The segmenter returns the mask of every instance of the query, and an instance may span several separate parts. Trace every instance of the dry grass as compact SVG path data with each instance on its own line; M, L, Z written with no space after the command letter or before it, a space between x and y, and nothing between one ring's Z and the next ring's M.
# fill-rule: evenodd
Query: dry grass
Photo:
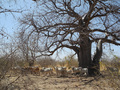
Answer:
M100 68L101 72L105 79L108 83L109 86L113 88L115 89L113 90L119 90L120 88L120 62L115 62L111 61L113 62L104 61L102 62L100 62ZM110 70L107 68L111 68L116 70Z
M10 72L5 75L4 78L1 79L0 84L0 90L14 90L12 89L19 90L119 90L120 88L120 84L119 86L120 80L120 72L115 72L110 72L112 71L107 70L107 67L111 67L119 69L119 71L120 71L120 64L115 62L114 63L112 62L103 61L101 62L100 63L100 70L102 75L101 76L91 77L81 77L74 75L69 75L65 77L60 77L58 78L56 74L45 76L44 74L39 76L38 76L31 74L27 74L26 76L20 75L22 74L15 72L17 71L10 73ZM38 62L35 62L35 66L46 67L60 66L64 66L68 68L72 67L73 66L77 66L78 64L77 60L73 59L69 59L71 60L66 59L63 61L59 61L52 60L48 58L46 60L42 60ZM22 66L27 66L28 64L26 63Z
M38 76L30 74L27 74L27 76L23 76L20 74L13 76L7 76L3 79L2 80L0 84L1 85L0 90L14 90L12 89L19 90L119 90L120 88L120 84L119 86L120 80L120 76L115 73L112 73L108 71L105 69L106 70L102 70L101 73L102 75L101 76L91 77L81 77L73 75L69 75L66 77L59 77L59 78L54 74L55 75L46 76L42 75ZM102 66L103 68L103 65Z
M87 77L89 78L83 77L79 77L71 75L72 76L66 77L61 77L57 78L57 77L53 75L54 76L38 76L29 75L25 76L20 76L20 77L18 76L6 78L8 83L7 83L3 79L2 84L1 90L7 90L7 89L4 88L8 88L8 90L12 90L14 89L17 90L113 90L115 89L108 84L110 82L106 79L101 77ZM10 83L12 84L9 84Z

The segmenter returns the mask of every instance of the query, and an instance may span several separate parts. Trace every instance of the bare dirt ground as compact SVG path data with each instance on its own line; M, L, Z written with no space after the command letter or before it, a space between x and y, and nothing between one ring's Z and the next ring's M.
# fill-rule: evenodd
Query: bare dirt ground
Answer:
M109 80L104 77L80 77L78 76L72 75L65 77L58 77L55 75L50 76L46 76L42 75L42 76L29 75L25 76L19 75L18 76L14 76L6 78L3 82L2 80L2 85L5 85L3 86L5 87L1 89L4 90L115 90L114 88L109 85ZM120 90L120 89L116 89L116 90ZM7 87L4 86L9 86Z

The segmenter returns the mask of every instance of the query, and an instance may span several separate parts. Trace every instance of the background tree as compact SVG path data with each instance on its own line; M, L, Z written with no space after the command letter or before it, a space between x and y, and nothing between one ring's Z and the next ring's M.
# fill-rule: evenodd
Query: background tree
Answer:
M37 45L37 39L36 35L32 35L31 37L27 37L27 35L26 34L21 32L22 33L17 34L19 35L18 38L17 37L19 44L18 42L18 46L21 52L23 59L29 63L29 66L33 66L36 59L36 55Z
M17 57L15 54L15 52L17 49L17 48L13 46L13 43L15 42L11 42L13 38L11 38L11 37L5 30L6 28L5 27L1 25L2 24L5 22L3 21L4 22L0 23L0 40L1 40L0 45L0 54L1 52L0 59L0 87L1 85L0 90L2 86L1 84L1 80L4 79L5 79L6 75L13 65L14 64L16 63L14 62ZM7 14L9 17L9 15L13 15L14 18L14 14L12 13L20 13L22 12L22 8L21 11L15 8L14 10L12 7L11 7L9 2L10 2L10 1L0 0L0 16L5 16L6 18ZM15 2L15 0L11 0L12 3L13 2ZM1 22L3 19L3 17L1 17Z
M37 1L33 0L37 3L37 7L34 11L34 13L28 14L23 17L20 21L23 26L22 29L25 34L26 32L29 37L33 34L37 33L37 37L42 37L38 39L38 40L40 47L45 47L41 49L38 48L39 56L46 55L53 55L58 49L63 48L68 48L74 50L78 57L79 65L79 67L87 67L89 70L89 74L99 74L99 61L102 54L102 43L109 43L117 45L120 45L120 32L119 28L120 24L120 2L117 0L45 0L41 0ZM94 56L92 60L91 56L91 46L93 42L98 42L95 55Z

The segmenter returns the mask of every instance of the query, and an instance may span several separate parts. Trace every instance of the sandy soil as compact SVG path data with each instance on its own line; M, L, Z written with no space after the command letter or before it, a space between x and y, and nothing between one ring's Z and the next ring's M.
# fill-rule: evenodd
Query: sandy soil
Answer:
M65 77L57 77L56 75L48 76L39 76L31 75L23 76L19 75L21 76L14 76L6 78L2 83L2 85L7 85L8 87L9 85L8 90L114 90L114 89L110 87L107 80L102 77L80 77L73 75L72 75Z

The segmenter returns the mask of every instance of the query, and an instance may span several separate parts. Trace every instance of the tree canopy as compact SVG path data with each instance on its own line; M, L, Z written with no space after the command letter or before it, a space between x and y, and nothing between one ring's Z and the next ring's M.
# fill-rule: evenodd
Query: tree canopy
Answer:
M96 42L100 39L104 40L102 41L104 42L111 43L116 45L120 45L120 19L120 2L117 0L44 0L45 1L41 0L37 1L34 1L37 3L37 7L34 11L34 13L32 13L26 14L20 22L21 22L24 28L23 31L30 35L37 33L37 35L42 43L42 45L40 43L40 46L45 46L43 49L39 49L40 52L44 52L41 54L45 54L45 51L49 52L50 56L51 55L57 50L60 48L66 47L72 49L75 47L79 48L82 46L80 46L82 39L84 42L84 36L89 37L90 41L92 42Z

